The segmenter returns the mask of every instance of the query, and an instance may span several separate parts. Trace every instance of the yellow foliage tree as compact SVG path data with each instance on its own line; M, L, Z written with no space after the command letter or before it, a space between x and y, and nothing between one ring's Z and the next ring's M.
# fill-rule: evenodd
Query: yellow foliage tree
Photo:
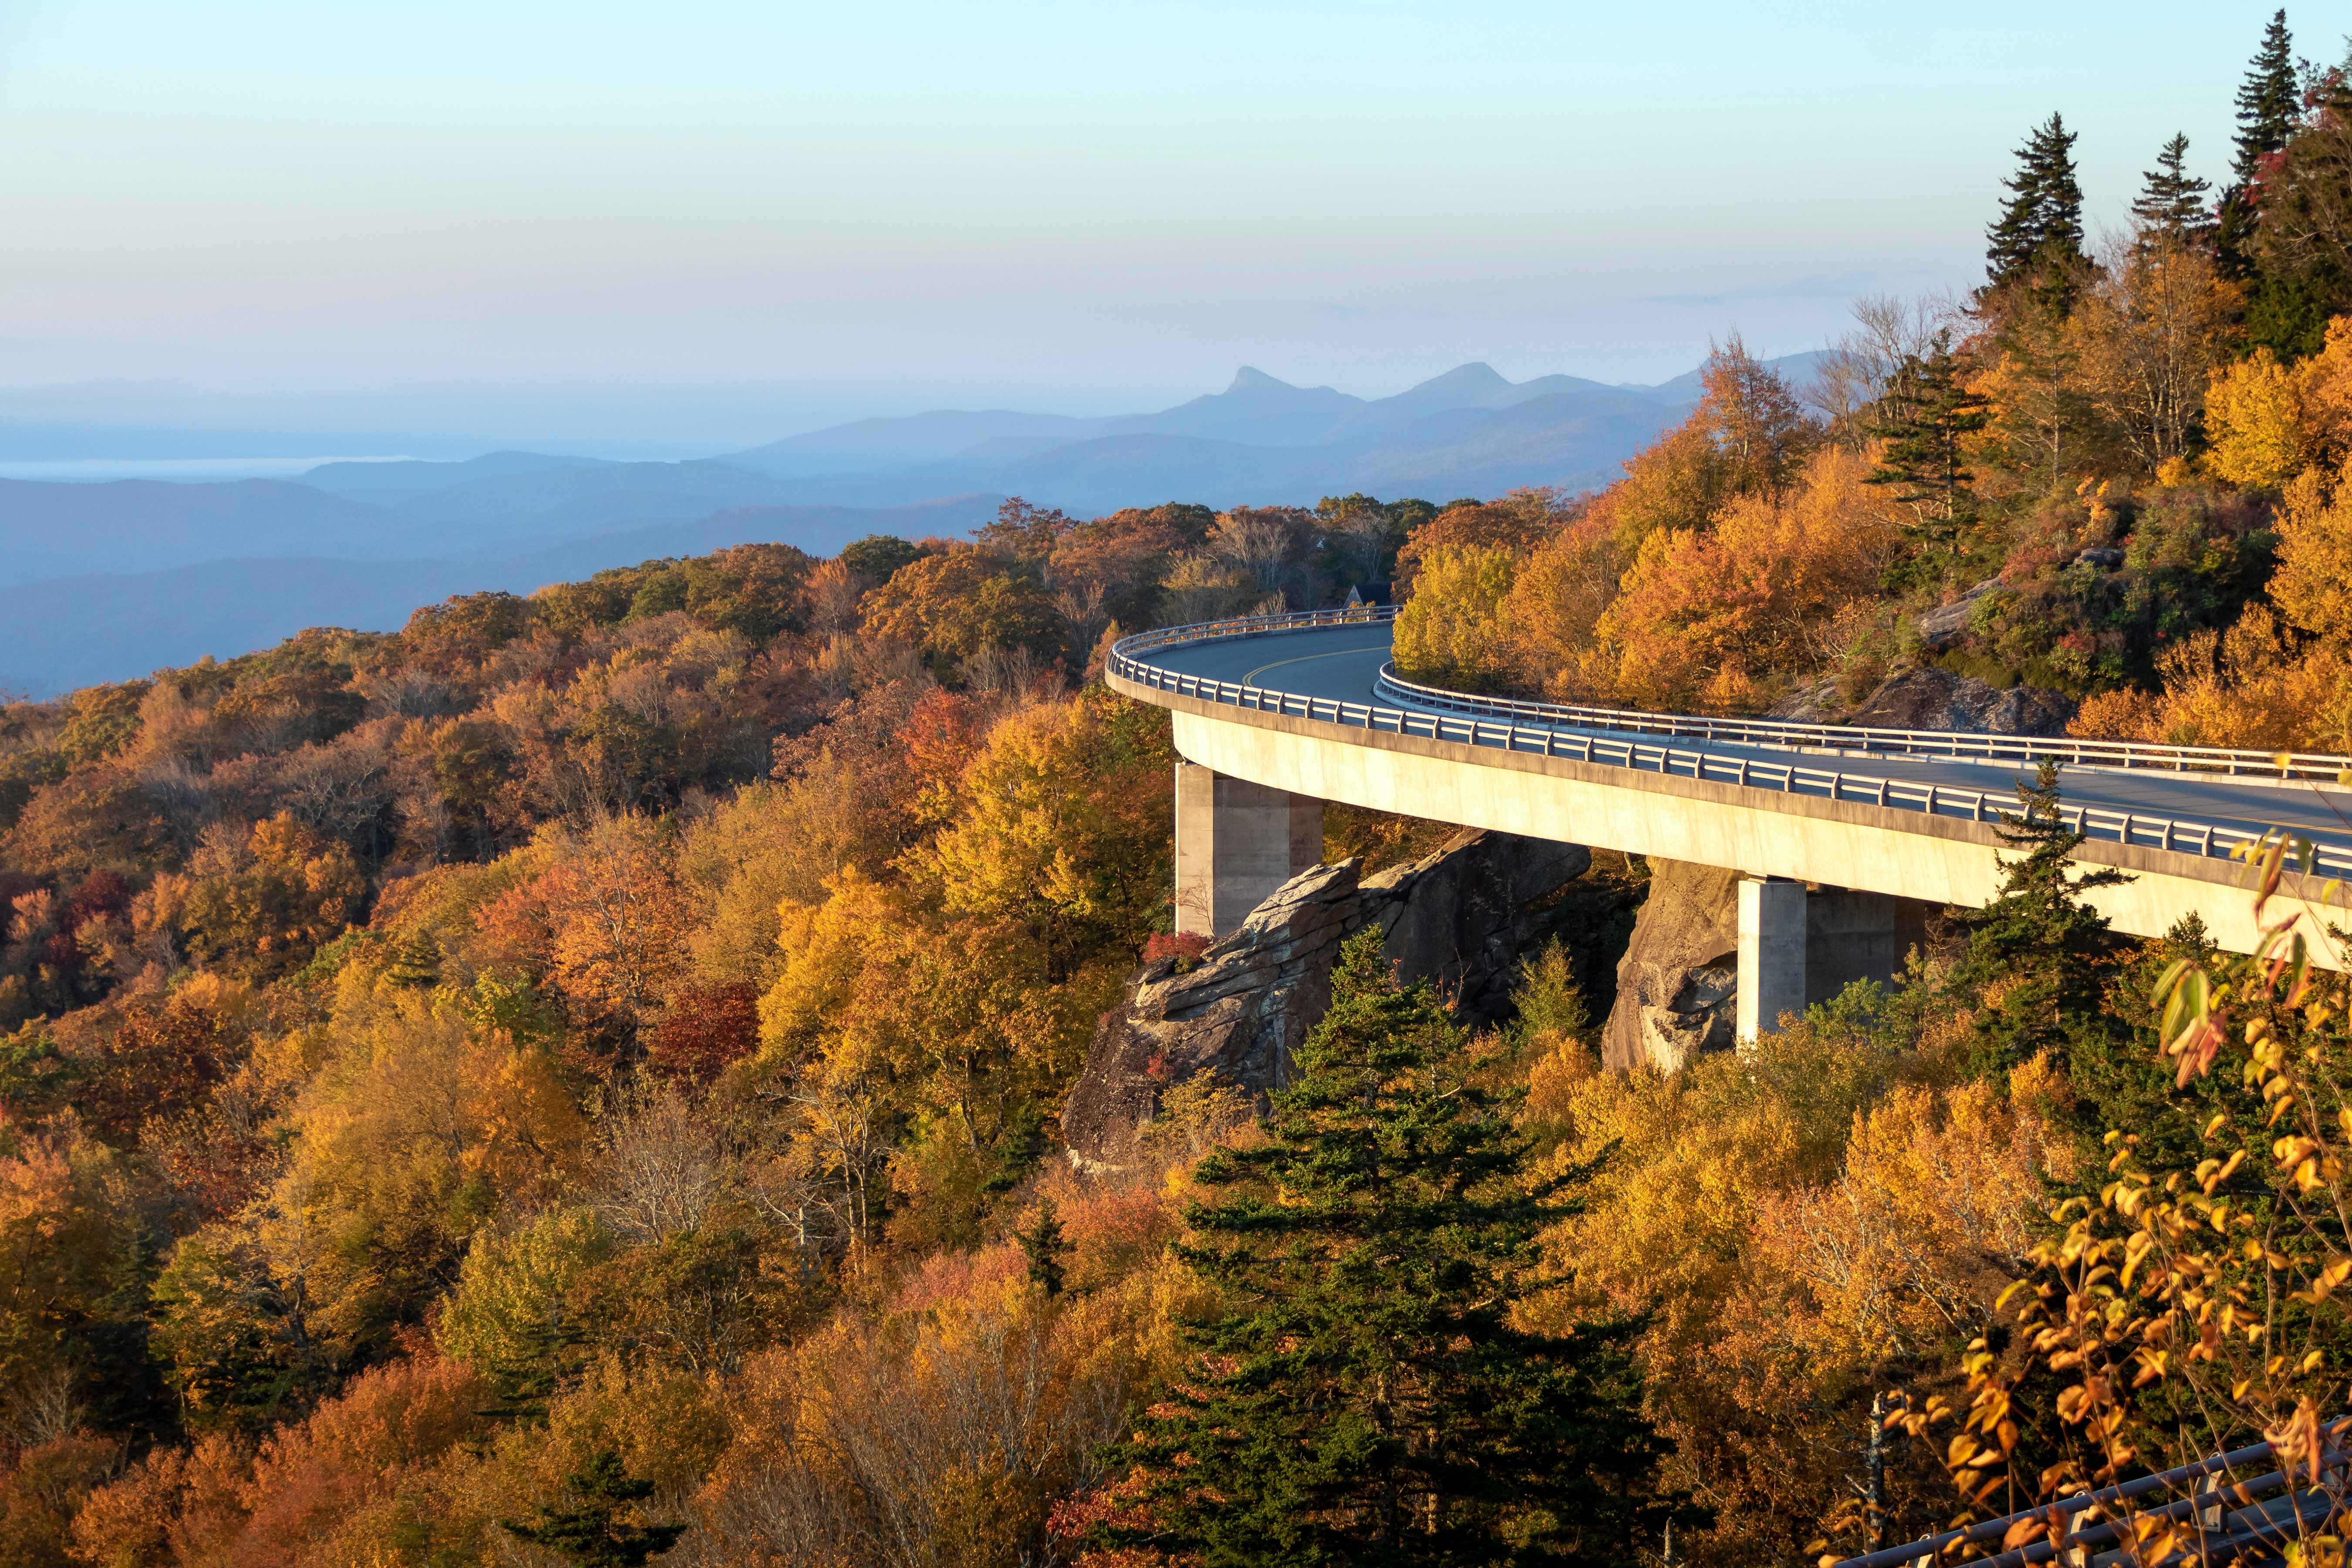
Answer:
M1862 1361L1916 1350L1973 1329L2039 1237L2035 1226L2045 1174L2064 1178L2073 1169L2073 1148L2038 1112L2057 1079L2045 1057L2020 1068L2010 1095L1981 1080L1940 1090L1903 1086L1856 1117L1841 1172L1824 1185L1765 1195L1758 1204L1755 1236L1759 1259L1777 1270L1806 1302L1804 1333L1814 1344Z
M1508 549L1491 545L1435 549L1423 561L1411 597L1395 622L1393 648L1398 670L1408 677L1470 689L1489 689L1502 684L1517 661L1505 607L1517 576L1517 560Z
M1615 1309L1648 1315L1642 1350L1657 1415L1679 1444L1670 1478L1714 1501L1717 1526L1691 1545L1695 1563L1789 1561L1847 1497L1853 1444L1865 1427L1874 1382L1910 1352L1933 1353L1987 1321L2011 1268L2032 1244L2043 1175L2063 1176L2071 1152L2050 1120L2067 1089L2043 1060L2021 1068L2004 1087L1967 1081L1963 1070L1970 1018L1948 1007L1915 1014L1890 1001L1874 1008L1832 1005L1737 1053L1703 1057L1678 1072L1598 1073L1581 1047L1559 1041L1533 1067L1528 1121L1560 1140L1549 1160L1560 1168L1601 1160L1582 1209L1545 1239L1561 1271L1560 1317ZM1897 1500L1908 1513L1943 1508L1941 1477L1906 1474Z
M925 805L947 823L932 839L910 851L901 861L918 892L933 896L950 914L1017 921L1045 953L1057 980L1110 942L1139 942L1165 903L1171 874L1171 797L1165 784L1175 758L1164 716L1095 687L1070 702L1042 705L1003 718L953 784L934 789Z
M2210 448L2206 461L2221 479L2245 488L2263 489L2280 486L2303 468L2307 452L2297 377L2280 363L2268 347L2261 347L2246 359L2214 372L2206 393L2206 417Z
M2277 518L2278 543L2276 566L2268 591L2282 616L2303 633L2352 649L2352 460L2343 471L2330 479L2315 471L2299 476L2287 489Z

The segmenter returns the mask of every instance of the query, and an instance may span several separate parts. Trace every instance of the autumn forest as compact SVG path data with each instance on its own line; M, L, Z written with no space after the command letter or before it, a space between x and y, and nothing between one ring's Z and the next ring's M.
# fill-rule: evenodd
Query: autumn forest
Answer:
M1208 1076L1161 1084L1134 1164L1068 1156L1061 1117L1102 1019L1148 963L1181 973L1202 944L1172 933L1169 721L1102 684L1110 643L1129 631L1393 592L1402 668L1466 689L1684 711L1852 719L2352 754L2352 68L2298 65L2282 13L2239 87L2231 181L2216 190L2160 147L2124 231L2088 233L2065 121L2035 125L1988 189L1986 280L1966 296L1861 300L1851 333L1801 378L1719 342L1693 411L1598 493L1129 510L1086 520L1013 500L973 540L865 538L826 559L766 542L430 605L391 634L315 628L266 651L0 708L0 1568L759 1564L795 1568L1812 1562L1885 1543L2341 1415L2351 1373L2352 997L2340 973L2217 953L2193 924L2146 943L2110 933L2067 868L2063 773L2021 793L2000 900L1937 917L1893 984L1860 984L1745 1050L1604 1071L1600 1039L1652 867L1596 852L1561 935L1514 955L1509 1004L1477 1016L1352 942L1288 1088L1257 1096ZM1394 868L1447 843L1451 827L1332 807L1325 858ZM2292 855L2248 869L2248 900L2294 890Z

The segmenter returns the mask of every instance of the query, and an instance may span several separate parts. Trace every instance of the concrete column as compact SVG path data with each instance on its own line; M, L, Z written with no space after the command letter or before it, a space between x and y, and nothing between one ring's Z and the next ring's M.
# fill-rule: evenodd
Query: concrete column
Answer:
M1255 907L1292 877L1321 862L1323 802L1226 775L1180 759L1175 771L1176 931L1221 938L1237 929Z
M1786 1012L1801 1013L1806 1005L1808 893L1802 883L1775 879L1742 879L1738 887L1738 992L1735 1016L1736 1041L1743 1047L1777 1029L1779 1017Z

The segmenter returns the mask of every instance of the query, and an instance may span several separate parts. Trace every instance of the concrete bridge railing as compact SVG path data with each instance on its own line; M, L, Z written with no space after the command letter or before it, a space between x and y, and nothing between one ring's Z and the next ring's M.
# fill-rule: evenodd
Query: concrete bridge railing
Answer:
M2352 757L2237 750L1717 719L1508 700L1459 693L1404 680L1383 666L1375 690L1414 707L1351 703L1197 677L1153 664L1147 655L1168 647L1394 620L1392 606L1368 607L1229 620L1139 634L1114 645L1109 672L1139 686L1235 708L1736 785L1983 822L2015 815L2015 789L1983 791L1765 759L1730 757L1606 736L1562 733L1561 728L1601 729L1698 739L1720 744L1848 754L1854 751L1958 761L2032 764L2046 758L2078 764L2281 779L2352 778ZM2217 858L2241 858L2265 843L2265 835L2200 821L2069 805L2061 808L2065 824L2095 839ZM2323 844L2313 848L2309 869L2329 875L2352 874L2352 849Z

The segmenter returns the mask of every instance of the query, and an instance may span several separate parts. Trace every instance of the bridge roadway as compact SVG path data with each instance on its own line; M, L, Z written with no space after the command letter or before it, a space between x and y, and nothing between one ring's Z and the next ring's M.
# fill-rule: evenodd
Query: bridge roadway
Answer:
M1512 733L1475 735L1465 716L1376 686L1391 652L1389 625L1321 626L1151 647L1149 635L1111 668L1111 684L1131 696L1175 710L1178 752L1192 762L1276 790L1411 815L1944 904L1981 905L1999 886L1997 816L2032 770L2015 762L1864 752L1858 748L1750 744L1498 714L1486 726ZM2255 940L2246 867L2226 857L2230 839L2279 829L2319 845L2328 875L2352 868L2352 790L2310 783L2071 764L2061 774L2065 803L2092 811L2094 833L2077 860L2132 871L2135 886L2094 896L2120 931L2155 936L2193 910L2223 945L2245 952ZM2195 841L2136 822L2100 835L2101 812L2213 827L2203 854L2169 846ZM1893 784L1910 808L1878 805L1827 782L1830 769ZM1266 696L1213 700L1169 689L1195 680L1223 682ZM1311 709L1297 700L1430 716L1436 723L1375 718ZM1572 752L1586 738L1614 752L1616 766L1576 759ZM1777 782L1738 785L1741 761ZM1976 794L1989 798L1971 811L1955 802ZM2306 910L2307 931L2319 938L2316 911ZM1804 773L1785 785L1778 782L1792 765ZM1629 745L1648 759L1623 765Z

